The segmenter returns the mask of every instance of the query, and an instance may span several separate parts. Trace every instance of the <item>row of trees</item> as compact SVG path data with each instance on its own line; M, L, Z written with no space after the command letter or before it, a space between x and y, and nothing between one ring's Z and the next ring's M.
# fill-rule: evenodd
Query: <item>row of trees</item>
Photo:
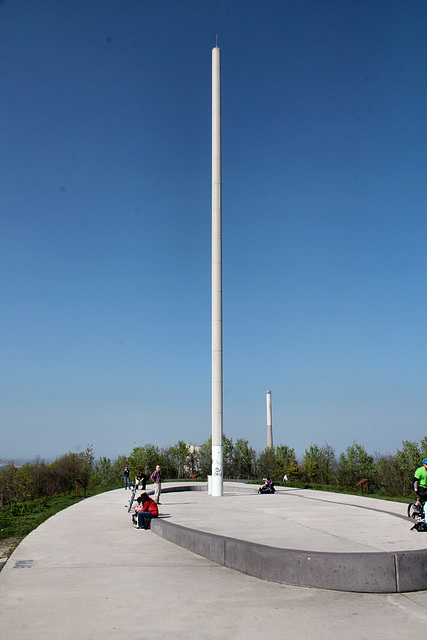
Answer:
M334 450L330 445L326 444L321 447L312 444L305 452L300 471L303 480L313 483L333 485L344 487L354 487L359 480L367 478L370 490L380 492L391 496L408 495L412 493L414 470L422 464L422 459L427 457L427 437L423 437L420 443L409 441L402 441L402 447L394 455L390 454L384 455L377 454L373 456L368 454L362 446L356 443L350 446L337 458Z
M256 452L245 439L232 440L224 436L223 461L224 478L260 481L264 477L272 477L276 482L281 481L286 473L291 482L322 485L328 485L332 488L353 488L359 480L367 478L371 492L381 492L389 496L411 495L413 473L427 454L427 436L419 442L403 441L402 446L394 455L369 455L363 446L355 442L338 456L332 446L326 443L322 445L312 444L306 449L302 458L298 461L294 449L284 444ZM117 485L123 481L123 468L128 465L133 476L140 472L150 475L157 464L161 464L163 477L168 479L187 478L191 473L205 479L211 472L211 438L197 448L180 440L175 445L162 449L152 444L135 447L129 455L121 455L115 460L105 457L95 460L92 447L88 446L85 452L65 454L50 464L38 459L19 468L10 462L0 473L0 506L74 490L76 479L85 487L104 487Z
M11 462L0 471L0 506L21 502L68 492L75 487L76 480L80 481L83 487L88 487L93 474L94 462L93 448L89 445L84 452L74 453L69 453L59 457L53 462L49 464L39 458L20 467Z

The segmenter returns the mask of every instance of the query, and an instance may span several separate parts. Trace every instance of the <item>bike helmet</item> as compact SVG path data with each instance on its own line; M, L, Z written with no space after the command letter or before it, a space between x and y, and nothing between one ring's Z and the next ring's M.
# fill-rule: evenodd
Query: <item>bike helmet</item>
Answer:
M422 464L427 464L427 458L424 458L422 462L424 463Z

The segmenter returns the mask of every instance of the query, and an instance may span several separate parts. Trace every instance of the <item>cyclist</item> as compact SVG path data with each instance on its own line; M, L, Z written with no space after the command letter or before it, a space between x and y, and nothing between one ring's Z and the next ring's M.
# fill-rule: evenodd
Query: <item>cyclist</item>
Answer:
M421 502L427 502L427 457L422 460L423 464L421 467L417 468L414 474L414 489L417 496L416 506L420 506Z

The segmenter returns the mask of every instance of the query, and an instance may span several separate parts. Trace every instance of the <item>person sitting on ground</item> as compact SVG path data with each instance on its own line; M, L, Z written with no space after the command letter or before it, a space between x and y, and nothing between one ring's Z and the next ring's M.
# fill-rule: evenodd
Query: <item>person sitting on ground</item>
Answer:
M137 522L136 529L145 529L144 519L150 519L158 517L158 507L155 501L150 498L146 492L143 492L137 499L138 506L134 508L137 513Z
M272 478L271 477L267 479L267 486L269 490L273 490L274 488L274 482Z
M260 488L259 490L261 491L267 489L268 487L268 480L269 480L268 478L264 478L264 483Z
M258 493L263 493L274 492L274 481L270 478L265 478L265 482L264 485L259 488Z
M414 474L414 489L417 496L417 500L416 504L419 506L421 502L427 502L427 457L422 460L423 464L421 467L417 468Z

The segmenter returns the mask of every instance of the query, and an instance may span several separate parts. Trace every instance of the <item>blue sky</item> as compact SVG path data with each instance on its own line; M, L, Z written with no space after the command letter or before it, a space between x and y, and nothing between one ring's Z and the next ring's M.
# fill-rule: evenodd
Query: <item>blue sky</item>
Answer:
M96 455L114 457L140 444L202 443L211 433L211 55L217 36L222 52L224 433L234 439L244 437L258 450L266 446L266 390L272 390L274 443L291 445L300 456L311 443L330 443L339 453L355 440L372 452L393 453L405 438L418 441L427 434L426 256L427 152L427 4L423 1L322 1L78 0L4 1L0 2L0 128L1 306L0 319L1 427L0 458L41 456L49 458L93 444Z

